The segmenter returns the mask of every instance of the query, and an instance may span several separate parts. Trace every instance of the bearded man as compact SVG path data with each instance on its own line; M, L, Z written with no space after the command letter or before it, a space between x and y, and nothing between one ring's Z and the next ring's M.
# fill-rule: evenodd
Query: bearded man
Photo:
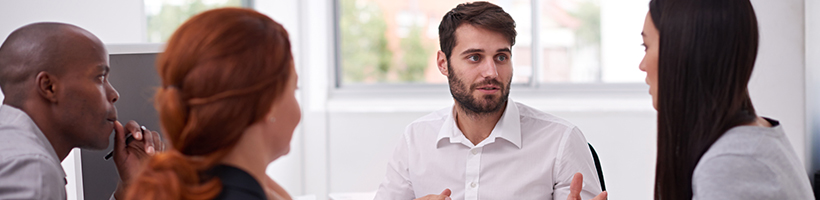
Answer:
M501 8L488 2L475 2L458 5L444 16L439 28L441 50L437 52L437 65L441 73L448 78L450 90L454 99L454 105L419 118L408 125L388 165L385 181L381 184L375 199L547 199L566 199L570 194L570 187L574 174L583 173L583 189L579 195L584 199L591 199L601 192L596 169L588 144L580 130L574 125L562 119L508 99L513 71L511 56L516 34L514 20Z

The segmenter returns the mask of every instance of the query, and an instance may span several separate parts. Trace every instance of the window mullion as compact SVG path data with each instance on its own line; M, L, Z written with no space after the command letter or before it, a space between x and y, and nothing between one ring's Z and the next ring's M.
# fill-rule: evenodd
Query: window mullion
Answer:
M254 0L241 0L241 6L245 8L253 9L255 8L254 5Z
M537 88L540 84L540 80L541 68L543 60L543 48L541 48L540 34L541 26L540 20L541 20L541 0L531 0L531 11L532 23L531 27L532 27L531 33L532 33L531 41L532 55L531 54L532 72L530 82L530 87Z

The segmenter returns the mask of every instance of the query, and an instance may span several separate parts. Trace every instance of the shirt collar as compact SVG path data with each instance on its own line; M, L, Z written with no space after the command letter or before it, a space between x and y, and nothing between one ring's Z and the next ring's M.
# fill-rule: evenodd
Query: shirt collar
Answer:
M489 136L483 141L479 143L476 147L483 146L495 142L495 138L501 138L515 145L520 149L521 147L521 131L519 111L516 104L509 98L506 103L507 104L504 112ZM445 138L449 138L449 143L461 143L469 147L473 147L473 145L463 134L458 128L454 116L455 108L453 105L445 118L445 121L439 131L436 141L440 141Z

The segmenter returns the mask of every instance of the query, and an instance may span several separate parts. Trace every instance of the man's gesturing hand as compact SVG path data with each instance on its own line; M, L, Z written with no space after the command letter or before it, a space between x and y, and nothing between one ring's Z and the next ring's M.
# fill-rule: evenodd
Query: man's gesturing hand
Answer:
M567 200L582 200L580 194L582 190L583 182L583 175L580 173L576 173L573 178L570 187L570 193L568 197L567 196ZM592 199L593 200L603 200L607 199L607 193L608 192L604 191L597 196Z
M451 194L451 190L449 189L445 189L442 193L438 195L435 195L431 194L420 198L414 199L417 200L451 200L451 198L449 197Z

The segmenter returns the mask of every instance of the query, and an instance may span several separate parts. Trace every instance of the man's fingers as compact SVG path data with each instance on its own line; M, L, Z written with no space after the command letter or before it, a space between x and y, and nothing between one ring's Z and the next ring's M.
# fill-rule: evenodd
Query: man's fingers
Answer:
M145 131L152 135L153 139L153 145L154 143L155 150L162 151L164 151L165 150L162 141L161 137L158 132L154 131Z
M583 184L583 175L580 173L576 173L573 177L572 181L570 185L570 194L568 195L567 200L582 200L580 194L582 190ZM591 200L606 200L608 195L607 191L603 191Z
M583 181L583 175L580 173L576 173L573 177L572 181L570 185L570 192L567 198L569 200L581 200L580 192L582 191Z
M450 189L445 189L442 193L438 195L430 194L420 198L414 199L417 200L451 200L451 198L449 197L451 194L452 193Z
M451 191L450 189L446 189L439 195L449 196L451 195Z
M417 200L450 200L452 199L448 196L440 195L435 195L431 194L420 198L414 199Z
M607 191L604 191L600 193L600 194L593 198L593 200L606 200L608 195Z
M147 130L146 130L143 132L148 134L143 134L144 138L144 148L146 153L150 155L154 154L155 150L156 151L154 143L155 139L154 140L154 135L151 131Z
M161 139L158 132L154 131L147 130L144 126L140 126L135 120L130 120L124 127L124 129L129 131L132 135L135 141L131 142L137 146L127 145L133 148L138 149L144 153L149 155L153 155L158 149L161 145ZM125 149L125 147L122 148Z
M132 120L125 125L126 130L128 130L133 135L134 139L138 140L142 140L143 139L143 135L140 129L140 127L138 123L136 121Z
M114 126L115 135L114 148L115 151L120 150L124 150L125 146L125 132L124 128L120 122L119 121L115 121Z

